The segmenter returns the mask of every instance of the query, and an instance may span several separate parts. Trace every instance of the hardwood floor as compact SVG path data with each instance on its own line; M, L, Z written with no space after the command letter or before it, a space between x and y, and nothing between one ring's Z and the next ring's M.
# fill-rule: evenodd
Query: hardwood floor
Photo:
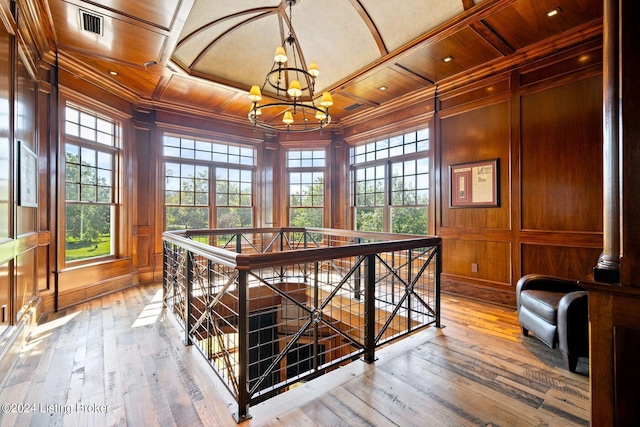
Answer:
M588 361L581 358L576 375L564 369L559 352L551 350L534 338L522 336L513 310L447 296L442 297L443 329L430 328L376 352L378 359L373 365L358 361L250 408L252 418L241 423L242 427L275 426L568 426L589 424L589 400ZM194 347L183 347L181 332L174 320L162 315L160 286L142 286L113 294L49 316L40 322L24 351L0 389L0 426L235 426L232 414L238 408Z

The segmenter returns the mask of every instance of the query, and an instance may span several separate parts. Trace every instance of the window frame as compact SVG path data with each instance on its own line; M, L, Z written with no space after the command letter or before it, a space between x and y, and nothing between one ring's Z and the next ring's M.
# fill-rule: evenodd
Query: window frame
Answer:
M327 178L328 174L329 161L328 154L326 147L315 147L311 148L295 147L288 147L285 151L285 195L287 203L286 214L286 222L291 228L291 209L296 208L321 210L322 214L322 223L321 228L326 228L329 220L329 216L327 212L328 182ZM292 194L291 193L291 173L301 173L299 174L309 173L314 174L322 172L323 185L322 206L311 206L307 207L301 206L292 206L291 201ZM320 160L320 157L314 158L312 153L310 160L312 165L302 165L304 158L300 157L300 166L291 166L290 162L297 159L290 159L290 154L294 152L323 152L323 166L313 165L314 160Z
M358 230L358 209L382 209L382 232L392 233L392 213L394 208L404 207L424 207L427 219L426 232L428 233L431 228L430 223L431 177L431 127L428 125L408 131L400 132L371 140L367 140L350 147L349 159L350 218L353 230ZM393 196L394 191L393 184L394 179L393 172L393 165L399 163L422 160L427 161L426 183L427 203L419 203L408 205L393 204ZM374 181L367 178L367 169L383 170L383 178L379 178L376 170L375 180L383 180L383 187L381 191L376 190L372 192L359 192L358 185L357 174L365 173L366 181ZM377 200L375 204L369 205L358 204L360 198L372 194L376 198L382 197L383 201ZM421 132L426 132L426 138L419 138ZM399 138L403 140L403 144L398 144ZM415 138L407 135L415 135ZM408 148L409 144L414 146Z
M60 244L59 249L65 255L59 258L59 262L63 268L94 264L123 257L122 248L124 244L120 231L123 226L123 201L121 188L122 184L122 163L124 147L123 134L124 125L123 118L109 113L100 108L94 106L88 107L79 102L68 99L61 102L62 116L60 120L61 125L60 164L60 193L61 207L59 215ZM78 206L110 206L110 249L108 254L76 259L67 259L67 210L69 205ZM94 150L97 158L98 153L107 153L111 160L111 185L110 189L111 197L111 202L89 201L83 201L81 191L79 189L77 200L68 200L67 190L68 164L66 157L68 145L76 146L81 154L83 148L89 150ZM113 144L105 144L96 140L87 139L80 135L67 134L67 113L69 108L104 121L113 126ZM82 185L81 171L80 169L78 185ZM95 166L96 171L106 169L98 167L98 160ZM96 200L99 186L96 179ZM77 165L82 168L81 159ZM96 124L94 131L100 127Z
M162 183L161 191L162 217L162 230L167 231L167 206L183 206L206 207L200 204L186 205L167 204L167 187L167 164L171 163L183 165L187 164L196 166L208 167L208 195L207 214L208 228L216 230L220 214L219 210L237 207L243 209L251 209L251 225L242 227L254 227L256 220L256 206L255 206L257 186L256 178L257 174L257 151L255 147L204 137L182 132L178 133L167 131L161 134L161 145ZM242 171L249 171L251 178L250 206L236 205L218 205L218 180L217 169L238 170L242 176ZM175 145L170 146L166 145L167 140L175 141L176 139L188 142L194 141L194 147L211 144L211 151L186 148ZM182 157L166 153L171 151L182 156L183 152L189 154L193 153L193 157L188 156ZM214 151L226 146L226 152ZM224 157L227 161L219 161ZM248 156L248 150L253 152ZM229 160L238 160L233 162Z

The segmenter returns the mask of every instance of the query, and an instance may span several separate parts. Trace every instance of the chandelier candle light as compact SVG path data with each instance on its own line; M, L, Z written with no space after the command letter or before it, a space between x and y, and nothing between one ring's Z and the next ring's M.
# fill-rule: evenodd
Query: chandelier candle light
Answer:
M254 127L272 131L305 132L321 130L331 122L329 107L334 104L330 92L323 92L318 107L315 103L314 87L316 78L319 74L319 68L315 62L311 62L308 67L304 69L304 64L298 65L298 48L293 32L291 13L292 6L297 4L299 0L285 0L289 10L289 17L290 33L281 46L276 49L273 66L266 76L262 88L256 85L252 85L248 96L252 103L248 116ZM275 89L276 97L280 101L261 105L262 93L267 85ZM293 67L286 66L288 58L285 47L288 44L293 57ZM269 110L268 118L261 120L260 116Z

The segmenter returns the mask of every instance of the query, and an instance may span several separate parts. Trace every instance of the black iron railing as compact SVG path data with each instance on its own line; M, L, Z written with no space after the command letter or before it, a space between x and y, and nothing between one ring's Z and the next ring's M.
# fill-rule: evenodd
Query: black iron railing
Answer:
M329 229L269 228L262 229L189 230L164 233L164 306L176 316L184 330L184 344L197 347L238 402L237 422L247 418L250 405L285 391L294 384L323 374L360 357L369 363L374 361L377 347L429 325L440 327L440 238Z

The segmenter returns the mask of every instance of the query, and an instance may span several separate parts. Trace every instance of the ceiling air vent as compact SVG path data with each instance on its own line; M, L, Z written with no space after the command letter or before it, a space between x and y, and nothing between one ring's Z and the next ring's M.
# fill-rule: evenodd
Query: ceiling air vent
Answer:
M103 16L99 15L82 10L80 10L80 18L81 30L89 32L95 34L102 35L103 29Z
M354 110L362 106L362 104L356 103L354 103L344 108L345 110L350 111Z

